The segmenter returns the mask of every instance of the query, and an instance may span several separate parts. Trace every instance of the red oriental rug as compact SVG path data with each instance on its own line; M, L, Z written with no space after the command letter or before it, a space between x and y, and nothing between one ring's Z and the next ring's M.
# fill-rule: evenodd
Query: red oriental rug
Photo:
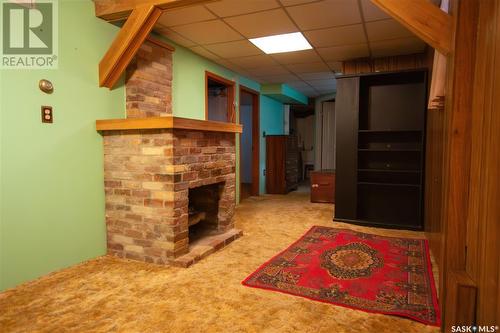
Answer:
M440 315L429 255L427 240L386 237L343 229L314 226L296 242L263 265L242 282L247 286L272 290L308 298L314 300L369 312L394 315L410 318L429 325L440 326Z

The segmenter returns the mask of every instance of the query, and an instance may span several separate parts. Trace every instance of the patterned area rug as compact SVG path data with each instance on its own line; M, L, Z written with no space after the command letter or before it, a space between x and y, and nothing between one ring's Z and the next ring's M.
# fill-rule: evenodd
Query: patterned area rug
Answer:
M413 319L422 323L436 326L440 326L440 315L432 272L427 241L419 239L395 238L363 233L350 230L315 226L288 248L263 265L242 282L245 286L267 289L304 297L319 301L375 313L396 315Z

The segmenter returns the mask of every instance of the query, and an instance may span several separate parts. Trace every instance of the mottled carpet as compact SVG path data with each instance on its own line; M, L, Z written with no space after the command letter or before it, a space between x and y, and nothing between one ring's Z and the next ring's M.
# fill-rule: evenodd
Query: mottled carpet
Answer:
M187 269L157 266L113 258L105 256L49 275L0 294L0 332L7 332L238 332L338 332L438 332L438 328L428 326L406 319L390 316L372 314L308 300L303 298L241 286L241 281L268 259L298 238L313 225L334 226L385 235L417 238L422 237L422 233L405 231L373 229L332 222L333 205L324 204L310 204L307 194L292 194L285 196L265 196L248 199L238 206L235 218L237 228L244 230L244 236L217 253L213 254Z

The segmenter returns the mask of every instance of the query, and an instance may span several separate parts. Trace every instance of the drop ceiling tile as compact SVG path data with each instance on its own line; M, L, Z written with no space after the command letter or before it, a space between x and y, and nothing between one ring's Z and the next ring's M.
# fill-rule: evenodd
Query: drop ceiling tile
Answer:
M298 30L282 8L268 11L233 17L224 19L226 22L243 35L248 38L252 38L294 32Z
M258 76L261 81L261 82L268 83L284 83L297 80L297 77L292 74L283 74L279 75L274 75Z
M302 30L306 30L353 24L361 23L361 19L359 7L356 1L350 0L326 0L324 1L317 2L291 7L287 7L287 11Z
M277 66L255 68L250 70L249 70L252 74L260 77L261 76L272 76L277 75L290 74L290 72L284 67L280 65L275 65Z
M324 47L344 45L352 44L365 43L366 39L362 23L361 24L330 28L317 30L308 31L304 32L304 34L311 44L315 47Z
M295 64L287 65L286 67L290 70L295 73L304 73L315 72L328 71L329 67L323 62L317 62L313 63L307 63Z
M307 80L306 82L311 86L316 89L334 89L336 86L336 79L332 79L312 80Z
M264 53L247 40L238 41L223 43L213 44L204 46L209 51L221 57L226 58L232 58L248 56L263 54Z
M196 45L194 42L182 36L168 28L164 27L160 25L156 25L154 29L154 31L161 35L178 44L185 47L190 47Z
M235 65L233 64L229 61L226 59L220 58L213 61L218 64L227 68L229 67L227 66L231 66Z
M309 84L308 84L304 81L298 80L300 81L290 81L286 83L286 84L295 89L300 89L304 88L309 89L311 88Z
M239 66L246 69L251 69L261 67L266 67L278 65L278 64L273 58L268 55L257 55L255 56L244 57L238 58L233 58L229 59L230 61Z
M317 0L280 0L283 6L290 6L302 4L315 1Z
M404 38L373 42L370 44L372 52L372 56L375 57L390 56L410 54L424 52L426 44L416 37L411 37L409 38Z
M365 21L371 21L385 19L390 18L390 16L380 9L374 4L369 0L361 0L361 4Z
M369 56L369 52L367 44L354 44L356 45L338 46L331 47L325 48L318 48L317 51L322 57L325 61L342 61L351 59L367 57Z
M367 34L370 41L376 41L392 39L410 37L415 37L412 33L396 21L392 19L385 20L370 22L366 23Z
M242 75L247 75L247 73L245 71L226 59L222 59L221 58L213 60L216 63L232 71ZM236 80L236 78L229 78L232 80Z
M168 27L172 26L192 23L196 22L205 21L217 18L206 9L202 6L191 6L183 8L170 10L164 12L159 19L158 23Z
M222 17L232 16L250 13L265 10L267 10L279 7L279 4L274 0L250 0L252 1L244 0L223 0L215 2L206 4L206 7L219 16Z
M324 71L326 72L306 73L297 74L300 78L306 81L317 80L331 80L335 79L335 76L333 72L329 71Z
M227 42L244 39L244 38L221 20L213 20L211 21L202 22L174 27L171 29L198 44L207 44Z
M220 58L220 57L205 49L204 47L200 46L195 46L190 48L192 51L208 59L214 60Z
M306 50L304 51L287 52L283 53L273 54L272 57L280 63L288 65L291 64L306 63L317 62L321 62L322 60L314 50Z
M336 92L336 88L322 88L320 89L316 89L317 92L318 90L319 95L323 95L330 94Z
M342 62L338 61L330 61L332 62L327 62L327 64L331 70L332 70L336 72L342 72L343 68L342 67Z
M315 89L311 88L301 88L299 91L308 97L315 97L319 95L319 94Z

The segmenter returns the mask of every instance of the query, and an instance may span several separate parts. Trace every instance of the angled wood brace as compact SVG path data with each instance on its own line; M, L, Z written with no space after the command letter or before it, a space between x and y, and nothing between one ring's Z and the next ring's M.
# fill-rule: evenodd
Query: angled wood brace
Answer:
M406 27L424 41L444 55L448 55L452 49L452 40L453 22L452 17L430 2L426 0L370 0L377 6Z
M107 87L111 89L116 83L131 61L144 41L146 39L162 13L162 10L152 5L140 6L134 9L108 50L102 59L99 64L99 83L101 87Z

